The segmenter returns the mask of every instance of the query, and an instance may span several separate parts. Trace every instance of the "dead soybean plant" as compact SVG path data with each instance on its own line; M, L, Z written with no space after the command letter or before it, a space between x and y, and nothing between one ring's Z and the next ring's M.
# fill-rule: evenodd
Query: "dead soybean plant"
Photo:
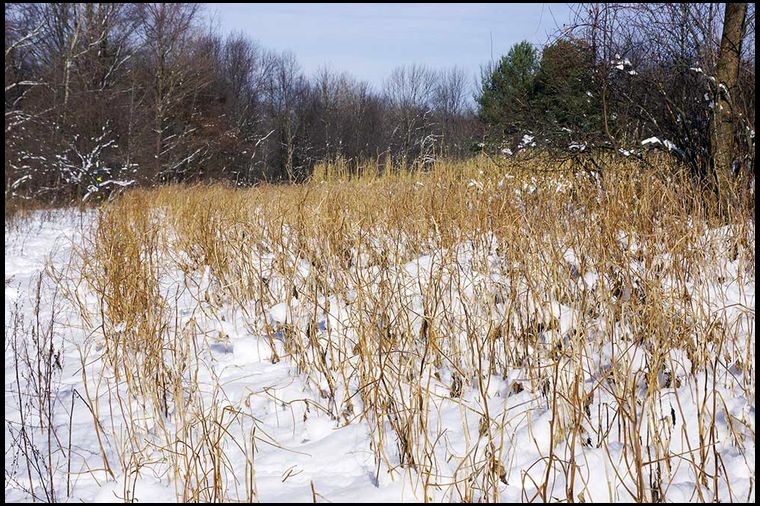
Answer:
M419 497L500 500L507 484L523 487L523 498L585 500L591 492L585 448L601 450L611 469L607 476L610 499L665 500L675 474L674 459L695 469L697 497L715 499L718 475L725 477L716 448L720 384L732 384L727 369L740 370L743 389L752 388L752 358L742 337L755 313L726 311L723 320L711 316L708 280L730 281L712 266L727 259L741 263L736 276L749 277L754 261L750 204L736 210L735 223L718 238L706 198L676 166L645 170L629 160L607 166L603 191L597 180L566 172L544 171L516 162L505 166L485 160L439 165L426 174L404 171L379 175L371 170L350 177L328 169L316 180L297 186L266 186L245 190L203 186L132 192L106 207L82 272L100 296L106 353L130 386L126 396L149 399L155 411L180 418L180 430L173 432L161 423L165 449L177 480L195 477L177 497L211 500L229 496L225 486L236 476L228 452L242 452L253 471L253 440L218 433L230 420L255 430L220 407L211 425L192 379L199 352L213 340L202 327L232 311L242 314L248 332L266 337L272 361L289 360L320 399L319 409L339 424L368 423L376 472L414 482ZM162 275L179 270L199 323L185 330L166 325L173 301L161 288ZM538 460L525 463L514 448L514 429L548 430L529 421L549 412L548 443ZM439 413L451 405L460 410L467 440L463 454L450 449ZM697 428L678 425L687 395L695 396L706 416ZM735 441L747 440L743 424L730 418ZM279 303L286 307L284 322L273 321L269 310ZM205 453L181 451L193 439ZM675 437L688 447L674 458Z

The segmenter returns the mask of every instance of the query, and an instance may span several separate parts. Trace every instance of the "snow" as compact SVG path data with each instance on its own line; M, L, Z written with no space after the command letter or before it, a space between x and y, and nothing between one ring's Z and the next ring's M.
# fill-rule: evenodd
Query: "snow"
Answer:
M682 154L682 150L671 141L667 139L661 140L657 137L651 137L646 139L641 142L642 145L660 145L666 148L668 151L677 153Z
M669 151L678 151L678 149L676 145L672 142L666 139L662 141L664 145Z
M31 175L30 174L26 174L12 183L11 186L11 190L15 190L20 184L27 180L31 179Z
M126 181L114 180L107 180L98 184L99 187L102 187L111 184L122 187L127 187L135 183L137 181L133 180Z
M572 151L583 151L587 148L587 144L585 143L572 143L567 147Z
M427 424L438 438L432 442L431 453L440 485L423 490L417 470L399 468L398 454L379 464L373 457L371 427L367 420L333 420L322 411L327 402L320 394L320 388L287 359L272 363L266 337L251 331L229 305L222 304L217 317L192 313L188 305L179 306L181 323L193 322L206 332L196 343L204 348L198 371L199 393L209 414L222 405L244 414L227 429L236 435L254 432L257 438L254 462L256 501L311 501L315 492L322 501L461 501L454 479L485 453L479 435L480 412L487 407L492 416L504 421L504 429L494 437L502 447L503 482L499 483L500 501L525 501L533 496L546 471L545 458L553 444L549 430L554 416L548 403L515 366L504 376L488 376L485 392L480 392L476 379L465 379L460 398L449 395L454 370L444 366L423 372L437 397L431 403ZM63 364L56 396L56 426L72 428L72 494L67 498L64 454L56 454L55 487L58 501L122 501L126 483L134 492L134 501L176 501L177 484L158 450L134 458L144 458L139 474L120 467L117 451L130 442L119 439L126 422L120 413L101 413L107 454L116 476L103 473L99 446L89 410L73 395L85 388L80 358L90 337L76 309L59 297L53 302L52 284L43 284L43 321L55 315L60 327L54 342L62 348ZM76 247L86 247L86 231L97 223L97 212L35 212L5 232L5 332L17 309L27 320L32 318L35 282L48 265L63 270ZM478 290L506 283L496 268L503 260L493 252L478 258L474 242L491 243L493 238L487 234L443 251L426 252L384 273L375 266L367 266L367 274L392 276L422 315L420 287L436 273L460 280L471 300L451 299L452 312L475 306ZM741 371L735 381L718 385L719 409L718 438L710 452L718 452L727 470L734 500L754 501L754 377L749 394L741 389ZM621 443L598 443L595 427L586 427L582 441L576 442L577 478L585 501L611 501L632 500L616 477L629 457ZM665 435L672 455L692 452L699 433L698 421L714 400L694 393L711 389L715 376L705 369L696 375L697 389L676 386L663 388L661 402L666 416L673 416L672 431ZM350 289L345 296L330 295L313 305L291 296L265 309L272 327L297 324L321 306L332 308L318 313L318 334L323 337L350 325L354 305L365 303ZM742 307L754 309L754 278L740 280L737 261L715 266L727 280L709 285L705 309L713 321L726 318L744 326L748 344L754 345L753 321L741 321ZM26 467L11 445L12 424L20 419L12 355L6 343L6 501L30 500L24 490ZM651 352L634 343L623 347L609 340L596 356L587 356L585 367L593 373L586 387L601 383L615 356L626 369L622 373L640 376L640 388L645 389ZM694 501L695 479L691 466L674 459L668 501ZM601 278L588 269L581 271L580 253L569 248L562 254L573 277L593 288ZM572 307L555 302L543 310L558 316L560 334L570 344L569 332L578 316ZM666 358L668 373L681 378L689 374L692 365L685 351L676 347ZM246 457L221 433L234 470L241 475ZM91 349L86 367L90 389L104 361ZM230 472L224 474L231 500L246 500L244 486L235 487ZM752 441L741 449L730 440L729 423ZM562 473L554 475L552 496L563 497L568 485ZM207 266L197 277L198 286L213 290L213 274ZM602 410L613 398L601 388L590 409ZM621 234L617 237L625 251L636 252L637 238ZM303 260L293 270L298 279L309 279L312 266ZM708 230L704 240L720 242L727 229ZM439 272L444 257L458 259L453 272ZM570 442L555 443L556 459L564 459ZM271 258L263 258L273 285L285 281L275 277ZM728 500L726 475L718 477L722 500ZM654 414L641 410L643 428ZM113 331L124 332L126 322L115 322ZM143 437L158 437L156 423ZM628 488L636 488L630 475L622 479ZM85 304L94 304L91 294L82 293ZM469 186L482 189L483 183L471 179ZM641 144L664 143L654 136ZM610 327L624 336L625 330L616 323ZM525 192L536 191L535 184L524 184ZM555 339L552 332L544 332L541 339ZM60 435L66 445L69 436L63 428ZM344 397L357 393L350 390L337 392ZM48 443L36 440L43 453ZM532 142L532 136L524 136L523 145ZM672 261L665 252L658 261ZM529 300L531 311L539 308ZM502 302L494 310L504 311Z
M286 324L290 318L292 322L292 316L289 316L291 312L289 304L283 302L275 305L269 310L270 321L274 324ZM290 304L297 304L297 299L293 299Z
M662 143L658 137L651 137L641 141L642 145L653 144L662 144Z
M471 188L475 188L481 190L483 189L483 183L475 180L474 179L470 179L468 183L468 187Z
M536 144L534 140L534 136L529 134L524 134L522 138L520 143L518 144L517 148L520 149L530 146L535 148Z
M632 75L636 75L636 71L631 69L632 65L628 58L622 59L616 54L616 59L613 60L612 63L615 69L620 70L628 70L628 73Z

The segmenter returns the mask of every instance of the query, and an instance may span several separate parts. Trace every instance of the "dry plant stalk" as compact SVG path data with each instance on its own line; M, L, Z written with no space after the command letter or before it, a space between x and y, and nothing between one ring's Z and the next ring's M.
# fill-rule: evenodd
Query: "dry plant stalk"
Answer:
M586 447L601 450L614 470L614 498L642 501L666 500L675 465L694 467L696 496L701 500L729 499L717 496L720 456L716 451L716 420L722 410L715 386L734 374L754 396L754 358L740 337L755 310L705 313L709 283L721 283L720 264L738 261L738 276L754 277L754 201L737 193L732 217L718 216L709 199L682 170L661 158L648 169L633 161L603 160L604 174L534 158L529 162L482 160L437 164L426 172L381 170L370 164L352 175L342 166L321 165L310 182L295 186L266 185L245 190L216 186L171 187L132 191L102 208L88 245L80 250L73 270L97 296L97 308L77 300L114 377L106 392L89 392L94 411L117 410L128 420L118 457L124 477L158 461L176 481L178 499L210 501L257 498L254 475L256 421L215 386L211 404L197 386L203 349L219 339L196 321L223 321L230 310L240 316L248 333L265 337L271 361L287 360L322 399L320 411L340 425L365 422L370 429L376 480L381 472L415 481L418 498L499 501L505 485L523 487L523 500L581 500L589 495L589 476L583 472ZM550 439L533 465L515 471L514 426L537 416L548 411ZM447 447L440 414L444 406L459 406L467 437L455 450ZM681 425L683 396L696 397L703 412L696 439ZM507 381L503 396L525 400L512 409L493 401L499 381ZM230 451L244 456L245 470L232 463ZM735 421L733 438L744 441L746 431ZM687 449L674 458L671 447L677 439ZM273 319L271 308L283 305L285 319ZM192 316L179 316L180 303Z

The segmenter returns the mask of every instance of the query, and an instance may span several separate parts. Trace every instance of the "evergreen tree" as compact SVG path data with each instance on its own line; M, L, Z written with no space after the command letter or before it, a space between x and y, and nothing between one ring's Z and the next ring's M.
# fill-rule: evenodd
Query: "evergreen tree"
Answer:
M589 46L581 41L561 39L543 49L540 65L534 83L534 108L542 113L536 126L549 136L562 132L571 131L571 137L578 138L603 131L600 122L601 114L598 95L593 78L593 54Z
M480 93L476 98L479 108L479 118L490 127L492 135L498 137L523 132L527 128L532 128L531 101L535 77L539 67L537 51L530 42L524 41L512 46L508 54L500 59L497 65L484 68Z

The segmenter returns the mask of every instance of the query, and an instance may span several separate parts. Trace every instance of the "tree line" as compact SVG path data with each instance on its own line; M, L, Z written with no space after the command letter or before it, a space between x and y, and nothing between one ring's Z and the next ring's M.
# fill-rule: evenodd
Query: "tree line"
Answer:
M347 74L325 68L307 77L292 53L268 50L240 33L223 36L208 27L200 5L186 3L114 4L48 3L5 5L6 195L34 195L40 198L100 198L123 185L222 180L245 186L261 181L303 181L317 161L341 159L351 164L363 159L377 159L380 163L409 164L442 156L459 157L467 155L477 123L470 105L470 77L460 68L433 70L419 64L395 68L380 90Z
M379 90L347 73L325 68L307 77L292 53L268 50L241 34L222 35L209 27L200 5L187 3L113 4L50 3L8 4L5 8L5 167L6 195L47 199L98 199L123 186L225 180L241 186L264 181L303 181L317 162L341 159L351 167L369 159L381 164L422 166L440 157L466 157L479 149L504 157L531 146L560 157L588 157L603 150L619 156L639 156L645 149L660 149L679 159L703 180L717 180L737 173L754 174L754 4L576 4L572 21L559 29L542 48L522 41L501 58L485 66L474 94L467 72L455 67L436 71L419 64L395 68Z

